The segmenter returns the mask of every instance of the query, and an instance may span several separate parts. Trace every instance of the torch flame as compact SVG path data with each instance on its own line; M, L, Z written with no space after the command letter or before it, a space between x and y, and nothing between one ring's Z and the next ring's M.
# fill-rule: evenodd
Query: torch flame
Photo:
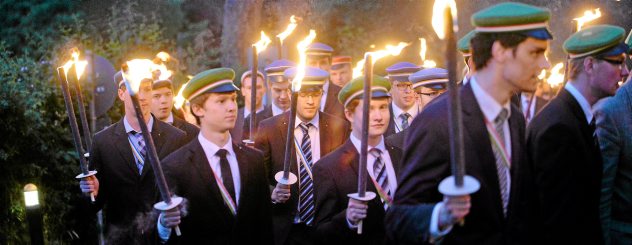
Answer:
M299 53L299 63L297 67L297 73L292 82L292 90L295 92L300 90L302 81L305 75L305 71L307 60L307 56L306 54L307 48L312 42L316 38L316 34L315 30L311 30L308 36L297 44L297 48Z
M420 55L422 63L422 67L429 68L436 67L436 62L432 60L426 60L426 54L427 50L426 39L424 38L420 38Z
M577 31L580 31L585 24L591 21L601 17L601 13L599 8L596 9L592 11L591 10L587 10L585 11L583 16L576 18L572 19L576 21L577 21Z
M183 84L179 90L177 94L178 95L174 97L174 106L176 110L180 110L182 107L185 101L185 99L182 94L185 87L187 86L188 82L184 84Z
M162 51L157 54L156 53L156 57L160 59L162 62L166 62L172 57L166 52L164 52Z
M141 82L145 79L152 79L152 71L154 71L156 65L151 60L147 59L134 59L126 62L127 66L127 70L123 72L123 77L129 84L131 88L130 95L133 95L139 91L140 86Z
M453 28L454 32L458 31L457 18L457 8L455 0L436 0L433 6L432 25L434 30L439 38L439 39L443 40L445 37L445 9L450 8L451 13L453 21Z
M277 35L276 38L277 36L282 44L283 40L287 38L294 30L297 26L298 25L297 22L296 18L293 14L290 19L290 23L283 32Z
M538 79L542 80L546 78L546 71L544 68L538 76Z
M401 42L396 46L390 45L386 45L385 49L375 51L371 52L366 52L371 54L373 59L372 58L372 63L374 64L380 59L384 57L389 55L394 56L398 56L404 48L410 45L410 43ZM365 62L365 58L357 62L355 68L353 68L353 73L352 78L356 78L362 75Z
M72 54L71 55L72 59L66 62L63 66L64 70L67 76L69 70L71 69L74 64L75 68L78 81L79 80L83 74L87 66L88 62L84 60L79 60L79 49L75 47L71 49Z
M547 78L547 82L551 87L555 87L563 83L564 78L564 74L560 72L564 66L565 65L562 62L558 63L551 69L549 77Z
M267 36L265 34L262 30L261 32L261 39L252 46L255 46L256 48L257 54L258 54L267 48L267 46L271 43L271 39Z

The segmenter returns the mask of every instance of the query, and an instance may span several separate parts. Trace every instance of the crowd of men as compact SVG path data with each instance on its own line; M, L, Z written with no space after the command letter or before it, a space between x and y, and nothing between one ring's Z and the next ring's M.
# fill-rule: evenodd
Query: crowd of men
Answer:
M99 173L80 181L81 191L96 195L96 202L89 204L94 211L105 209L107 239L114 244L419 244L434 243L457 244L632 244L632 93L632 84L619 85L629 76L625 60L630 51L623 28L610 25L597 25L585 28L567 38L563 48L569 57L568 80L551 102L537 96L538 74L551 66L545 55L553 37L547 27L551 12L547 9L520 3L501 3L479 11L471 17L475 29L457 43L469 70L459 86L462 105L464 153L467 174L480 181L480 189L471 195L447 196L438 191L439 182L451 175L448 96L444 95L448 81L448 71L440 68L423 68L410 62L399 62L386 69L387 77L373 75L368 112L369 130L363 133L364 76L351 79L351 57L334 56L335 50L326 44L312 43L307 50L307 67L299 91L291 92L291 82L298 72L296 64L288 60L276 60L257 73L246 72L240 77L241 89L234 84L235 72L229 68L216 68L199 73L188 82L182 94L188 101L188 111L195 119L191 123L179 118L172 111L174 88L170 80L144 80L137 95L171 191L187 201L171 210L157 211L152 208L160 198L151 166L146 160L146 145L121 73L115 76L125 113L124 118L95 135L89 165ZM368 174L367 190L378 194L373 200L348 197L358 189L358 172ZM284 171L286 144L292 144L288 175L296 177L296 183L281 182L275 176ZM362 136L367 136L368 149L366 169L359 169ZM266 105L262 102L267 85L272 102ZM238 92L245 97L245 107L237 108ZM290 120L292 98L296 102L296 118ZM286 141L288 132L294 134L292 143ZM242 144L246 139L254 139L254 145ZM256 98L250 98L253 86L257 89ZM257 118L252 126L249 119L254 113Z

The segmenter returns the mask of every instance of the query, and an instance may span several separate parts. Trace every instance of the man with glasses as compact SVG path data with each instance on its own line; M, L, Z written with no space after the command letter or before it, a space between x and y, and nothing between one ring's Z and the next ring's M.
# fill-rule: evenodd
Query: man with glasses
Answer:
M417 96L417 103L420 111L434 99L447 90L448 75L447 70L440 68L428 68L416 72L410 75L408 79L412 82L412 86ZM408 130L403 131L386 137L386 141L389 145L403 149L403 146L406 134Z
M312 67L307 67L305 73L297 99L296 118L293 132L295 137L291 143L295 145L290 168L291 172L299 178L297 183L290 186L277 183L274 177L276 173L283 171L289 116L289 111L262 121L259 125L258 133L255 139L255 147L264 153L264 162L270 182L274 187L271 195L273 212L273 228L275 236L275 244L279 245L288 244L313 244L314 207L313 190L313 180L311 176L311 168L314 163L344 143L348 136L350 127L348 122L335 116L319 111L323 89L323 83L328 79L329 75L326 71ZM287 80L291 81L297 73L297 68L290 68L284 71Z
M592 106L600 99L614 95L619 86L619 82L628 75L628 70L623 64L628 47L624 42L625 32L623 28L609 25L597 25L583 29L569 37L564 43L564 50L569 54L569 79L564 87L559 93L530 123L527 136L527 150L529 163L533 173L535 184L533 190L536 194L534 216L535 232L544 244L604 244L600 220L599 206L602 178L602 158L595 130L595 118L592 112Z
M595 107L595 113L597 130L603 161L603 170L600 210L606 244L632 244L632 185L628 184L632 181L632 147L632 116L632 86L629 80L631 75L628 75L628 80L617 91L615 96L607 99ZM632 34L625 40L628 45L632 44Z
M328 45L321 43L311 43L306 50L307 60L307 65L321 69L329 73L331 72L333 48ZM320 111L336 116L342 119L345 119L344 112L344 108L337 102L337 96L341 88L331 82L329 76L322 85L323 95L320 102Z
M407 128L420 111L417 102L417 96L413 88L413 83L409 80L409 76L415 72L419 71L421 68L418 66L409 62L399 62L385 69L388 74L388 79L392 84L391 90L390 90L392 101L390 108L391 112L391 118L387 130L384 135L386 137L401 132Z

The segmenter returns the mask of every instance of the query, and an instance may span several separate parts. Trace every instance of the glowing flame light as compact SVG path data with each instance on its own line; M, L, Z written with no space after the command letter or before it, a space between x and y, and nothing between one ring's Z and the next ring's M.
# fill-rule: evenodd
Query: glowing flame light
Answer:
M267 36L265 34L262 30L261 33L261 39L253 45L256 49L257 53L258 54L267 48L267 46L271 43L271 39Z
M297 73L292 82L292 90L295 92L300 90L302 81L305 75L305 70L307 61L307 57L306 52L308 46L312 43L316 36L316 32L314 30L310 30L310 32L308 36L297 44L297 48L299 53L299 63L297 67Z
M427 50L426 39L424 38L420 38L420 53L419 53L421 58L422 64L423 67L428 68L436 67L436 62L432 60L426 60L426 54Z
M71 49L72 55L72 59L66 62L63 66L64 70L67 76L69 70L71 69L73 65L75 65L75 69L78 81L80 79L84 72L88 64L88 62L84 60L79 60L79 51L76 47Z
M445 38L445 12L446 8L450 8L451 13L453 21L453 31L456 32L458 31L457 18L457 8L455 0L436 0L433 6L432 25L434 30L439 38L442 40Z
M177 95L174 98L174 106L176 110L180 110L182 107L185 101L185 99L182 94L185 87L187 86L188 82L184 84L183 84L179 90Z
M152 79L152 71L154 71L156 65L151 60L147 59L134 59L126 62L127 66L127 70L123 72L123 77L127 84L128 82L128 88L131 87L130 95L133 95L139 91L140 86L141 82L145 79Z
M547 82L551 87L555 87L563 83L564 79L564 75L561 71L564 66L565 65L562 62L558 63L551 69L549 77L547 78Z
M170 79L172 75L172 71L168 70L165 64L155 64L154 66L154 70L159 70L160 72L159 80L168 80Z
M371 52L366 52L371 54L372 56L372 63L374 64L380 59L384 57L389 55L394 56L398 56L404 48L410 45L409 43L401 42L396 46L390 45L386 45L386 48L384 49ZM357 62L355 68L353 68L353 78L356 78L362 75L365 62L365 58Z
M171 57L168 53L164 52L160 52L155 56L158 58L163 62L167 62Z
M538 74L538 79L542 80L546 78L546 70L543 69L539 75Z
M290 23L283 32L277 35L276 37L278 37L281 43L294 31L298 24L297 25L297 20L295 16L293 14L290 19Z
M601 13L599 8L596 9L592 11L591 10L587 10L585 11L583 16L576 18L572 19L576 21L577 21L577 31L580 31L585 24L591 21L601 17Z

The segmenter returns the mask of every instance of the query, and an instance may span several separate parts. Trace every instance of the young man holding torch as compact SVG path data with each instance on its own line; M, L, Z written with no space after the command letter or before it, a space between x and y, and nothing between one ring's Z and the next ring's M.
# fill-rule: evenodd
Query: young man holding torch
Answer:
M89 161L92 168L99 172L95 175L80 181L81 190L85 193L93 193L97 201L91 205L95 212L101 209L106 209L105 216L106 222L105 226L108 243L149 243L152 239L151 233L154 222L145 222L152 219L153 204L159 201L159 194L155 181L154 173L148 160L146 147L135 111L128 91L123 80L122 74L118 72L114 78L119 85L118 96L124 103L124 109L125 115L123 119L95 135ZM184 132L151 116L152 79L144 79L140 85L138 96L142 112L157 149L159 158L165 157L186 143Z
M296 119L293 132L297 144L294 151L296 155L290 163L290 169L292 173L299 177L298 183L290 186L277 183L272 192L273 213L275 244L313 244L314 239L313 234L314 215L313 210L313 180L311 174L304 174L311 171L311 166L322 157L331 152L343 143L348 134L349 124L345 121L329 114L319 111L320 100L323 95L322 86L329 75L326 71L311 67L306 67L305 76L302 80L300 90L294 93L298 93L296 104ZM290 111L265 120L260 123L257 137L255 141L255 147L263 151L265 164L270 182L275 183L274 175L284 169L284 162L288 123ZM290 81L295 77L297 72L296 67L285 70L285 77ZM293 140L290 144L296 144Z
M307 58L307 66L314 67L324 70L329 73L331 70L332 56L334 49L328 45L321 43L311 43L307 48L306 52ZM344 119L344 109L337 101L337 96L341 88L331 82L329 76L323 85L323 95L320 102L320 111L339 117L339 118Z
M192 113L200 120L200 134L195 139L166 158L163 162L167 181L175 194L188 200L188 204L161 213L158 224L158 233L162 242L186 244L272 244L272 221L270 215L270 191L264 168L261 152L240 144L233 143L229 130L234 127L237 116L237 87L233 84L234 70L227 68L217 68L202 72L193 77L183 91L183 96L190 101ZM181 237L171 233L178 224L182 232Z
M174 89L171 80L164 79L162 80L154 80L152 88L152 98L151 111L154 116L159 120L170 124L186 133L186 142L189 142L197 136L199 132L199 128L193 124L189 123L182 119L175 116L172 111L174 102Z
M535 244L530 240L538 237L530 233L530 218L533 200L532 179L526 159L525 144L525 121L518 107L510 103L511 97L516 93L524 91L534 91L537 85L539 73L550 66L545 56L551 35L546 26L551 14L548 9L517 3L501 3L479 11L471 17L477 32L471 41L472 57L476 72L465 86L460 86L463 122L467 124L463 129L464 158L466 165L466 173L480 181L480 189L471 198L472 207L467 217L458 225L453 226L452 231L444 237L444 242L451 244ZM419 215L417 207L440 202L445 198L438 190L439 182L450 175L450 158L449 141L448 96L439 98L424 109L418 120L413 121L404 146L404 165L393 206L386 215L387 231L402 242L418 241L422 232L414 223ZM469 200L470 196L460 196Z

